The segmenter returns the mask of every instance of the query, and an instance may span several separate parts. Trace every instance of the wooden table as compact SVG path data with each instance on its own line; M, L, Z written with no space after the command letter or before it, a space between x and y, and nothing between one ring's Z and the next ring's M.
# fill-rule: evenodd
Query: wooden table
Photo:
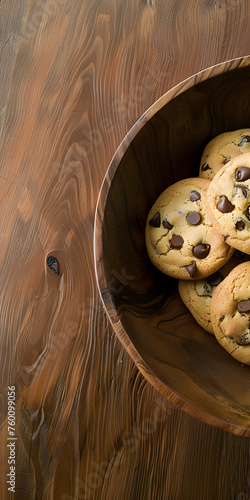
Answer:
M1 436L1 498L77 500L135 500L200 499L250 500L250 448L248 439L234 436L204 424L173 407L142 376L114 334L103 309L95 279L93 255L93 227L95 207L102 180L114 153L127 131L152 103L175 84L208 66L250 53L250 3L245 0L44 0L3 0L0 5L0 45L1 67L0 81L1 159L0 186L0 244L1 398L2 421ZM14 440L10 436L6 418L8 409L8 386L14 386L16 417ZM14 457L15 495L9 491L10 456Z

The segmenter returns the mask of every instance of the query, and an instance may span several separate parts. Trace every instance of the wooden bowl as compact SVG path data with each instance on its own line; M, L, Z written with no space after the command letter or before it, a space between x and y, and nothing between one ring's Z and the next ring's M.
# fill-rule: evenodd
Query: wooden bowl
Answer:
M209 68L185 80L166 93L139 119L126 136L115 154L103 182L96 210L94 244L96 273L103 302L115 332L139 369L152 385L176 405L202 421L239 435L250 436L250 367L242 365L231 357L219 344L214 337L203 330L195 321L180 299L177 289L177 281L158 272L148 259L144 235L146 218L150 208L160 193L171 184L183 178L198 175L198 166L204 146L215 136L223 132L250 127L250 56L221 63Z

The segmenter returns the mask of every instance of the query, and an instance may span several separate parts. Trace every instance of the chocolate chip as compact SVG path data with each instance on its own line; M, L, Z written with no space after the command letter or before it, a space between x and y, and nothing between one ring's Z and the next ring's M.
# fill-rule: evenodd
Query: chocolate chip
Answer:
M250 168L243 166L239 167L238 167L235 172L235 176L236 180L241 181L245 181L249 179L250 179Z
M208 284L204 284L203 288L204 292L205 293L210 294L211 293L211 289L210 291Z
M197 258L202 259L206 257L209 253L211 248L209 244L199 244L193 248L193 255Z
M192 225L198 225L200 223L201 219L201 217L199 213L197 212L192 212L188 214L188 222Z
M221 322L225 319L225 316L221 316L219 319L220 323Z
M47 264L50 269L57 275L61 274L60 273L60 268L58 260L54 257L53 256L49 256L47 259Z
M235 224L236 228L241 231L245 229L245 223L242 219L238 219Z
M244 146L246 143L250 142L250 136L248 135L244 135L238 145L240 147Z
M208 283L212 286L217 286L222 280L223 282L223 277L219 272L215 272L215 273L211 275L208 277L207 278Z
M220 198L219 202L217 204L217 208L220 212L224 213L228 213L234 210L234 206L228 199L225 195L222 195Z
M250 312L250 300L243 300L238 303L237 308L239 312Z
M171 249L180 249L182 246L184 242L183 238L179 235L173 235L173 236L170 241L171 245Z
M149 220L149 224L152 226L157 228L160 227L161 223L161 219L160 212L158 212Z
M162 224L164 228L171 230L173 227L173 225L165 218L164 220L163 218Z
M246 186L242 185L237 185L236 187L241 189L243 194L246 199L248 195L248 188Z
M212 169L210 168L208 163L204 163L201 167L201 171L205 171L209 169Z
M249 221L250 219L250 205L249 205L246 210L246 216Z
M190 199L192 202L201 199L201 196L199 192L198 191L192 190L190 194Z
M222 236L223 241L227 241L225 240L230 236L228 235L222 235Z
M191 261L191 263L189 265L185 266L191 278L193 278L195 275L197 270L197 266L195 261Z
M250 343L250 341L248 333L245 333L240 340L241 341L236 342L240 345L246 345Z

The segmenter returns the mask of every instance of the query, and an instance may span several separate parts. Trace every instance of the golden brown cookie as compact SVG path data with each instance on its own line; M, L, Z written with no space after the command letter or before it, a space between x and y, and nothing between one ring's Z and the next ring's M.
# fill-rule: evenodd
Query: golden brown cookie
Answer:
M249 278L250 274L250 262L245 262L234 268L230 273L217 287L213 294L210 307L212 325L214 333L218 341L226 351L243 364L250 365L250 282Z
M241 129L235 131L223 133L217 136L210 141L205 148L201 159L199 173L200 177L211 180L218 171L233 158L250 151L250 129Z
M233 159L218 172L210 183L207 194L207 198L208 212L212 223L217 232L221 234L227 243L231 246L245 253L250 254L250 153L246 153Z
M198 178L191 178L182 180L168 187L158 198L150 211L147 219L145 235L148 254L153 264L162 272L173 277L183 279L200 279L212 274L224 265L232 255L233 249L226 244L221 235L214 230L207 215L207 204L206 200L209 181Z
M212 335L214 333L211 321L210 312L210 306L213 293L217 287L233 269L235 267L246 260L250 260L250 256L236 251L229 261L218 271L204 279L198 280L179 280L178 286L180 297L199 325Z

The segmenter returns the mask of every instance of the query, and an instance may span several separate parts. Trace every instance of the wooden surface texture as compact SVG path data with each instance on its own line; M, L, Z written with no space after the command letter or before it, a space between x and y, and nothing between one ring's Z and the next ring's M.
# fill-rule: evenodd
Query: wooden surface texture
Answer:
M209 66L250 53L250 3L245 0L44 0L1 0L0 5L0 56L1 60L0 87L0 210L0 363L1 369L0 498L62 500L250 500L250 441L204 424L173 406L146 381L118 340L104 311L95 280L93 250L93 229L95 209L102 181L111 160L122 139L143 112L165 92L187 77ZM15 447L15 494L8 491L7 475L9 471L8 386L15 386L16 404Z

